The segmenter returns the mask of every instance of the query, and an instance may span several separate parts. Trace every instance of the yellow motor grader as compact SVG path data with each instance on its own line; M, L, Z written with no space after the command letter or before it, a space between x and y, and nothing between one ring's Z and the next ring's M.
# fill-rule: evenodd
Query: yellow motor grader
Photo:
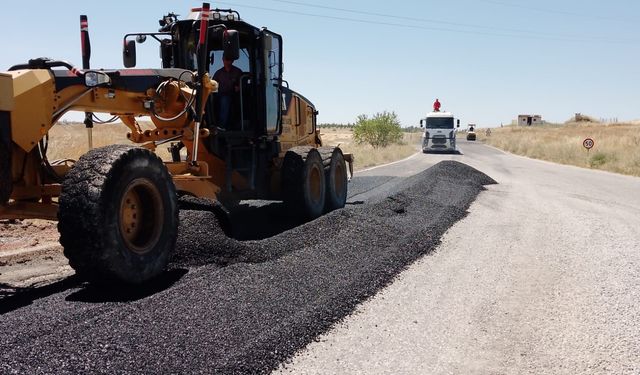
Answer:
M282 78L282 39L279 34L245 23L235 10L213 9L205 2L201 8L194 8L184 21L172 14L162 17L159 32L128 34L124 36L123 58L126 69L105 70L89 68L90 47L86 15L81 17L83 68L76 68L67 62L38 58L0 73L0 218L39 218L57 220L63 252L80 277L99 283L139 284L154 278L166 268L176 241L178 226L178 197L185 194L215 200L225 205L245 199L283 200L292 212L310 220L345 205L347 194L347 165L352 173L352 155L343 153L339 148L323 147L316 124L317 111L311 102L291 89ZM84 110L90 151L76 160L48 160L49 131L65 113ZM96 117L93 113L107 113L127 125L130 144L92 148L92 131ZM162 69L136 69L136 44L149 39L158 43L162 60ZM234 65L242 71L231 94L223 96L218 92L219 83L211 78L221 65L222 58L235 60ZM138 122L139 116L148 116L155 127L146 131ZM154 151L159 147L168 147L170 160L162 160Z

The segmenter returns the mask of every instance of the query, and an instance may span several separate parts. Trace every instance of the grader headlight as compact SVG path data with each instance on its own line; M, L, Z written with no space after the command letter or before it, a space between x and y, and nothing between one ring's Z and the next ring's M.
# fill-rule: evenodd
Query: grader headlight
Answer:
M110 85L111 83L111 79L106 73L94 71L85 72L85 85L88 87L94 87Z

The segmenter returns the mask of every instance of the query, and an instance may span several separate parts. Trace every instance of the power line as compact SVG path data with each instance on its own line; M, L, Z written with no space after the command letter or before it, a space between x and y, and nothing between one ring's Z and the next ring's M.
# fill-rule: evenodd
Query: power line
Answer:
M351 9L327 6L296 1L290 0L270 0L275 2L322 9L365 15L412 21L423 23L432 23L456 26L468 28L477 28L489 30L503 31L549 37L555 38L559 37L572 38L583 40L598 39L607 40L610 38L599 36L590 36L582 34L581 35L542 33L537 31L518 29L472 24L459 23L455 22L422 18L410 17L404 16ZM498 1L484 0L484 1L501 4Z
M526 5L517 4L509 3L501 1L493 0L478 0L480 1L491 4L523 9L539 12L553 14L574 16L577 17L588 18L620 22L624 22L636 24L639 21L630 19L608 17L592 15L585 14L574 12L553 9L545 8L534 7Z
M271 0L271 1L321 9L332 10L356 14L382 17L403 20L425 23L432 23L471 28L478 28L491 30L504 31L550 36L554 36L556 35L541 33L536 31L532 31L519 29L503 28L499 27L473 24L468 24L432 19L401 16L391 14L366 11L362 11L351 9L335 7L306 3L288 0Z
M619 41L606 39L601 37L587 38L583 36L569 36L546 34L529 35L525 34L519 35L513 34L454 29L439 27L413 25L379 21L369 20L346 17L326 15L279 9L243 4L235 2L231 3L223 1L219 1L216 3L231 6L240 6L251 9L263 10L273 12L336 20L343 21L377 25L398 27L414 29L451 32L464 34L492 36L512 38L522 38L544 40L579 42L589 42L593 39L601 39L602 42L613 43L637 42L637 40ZM378 14L378 16L382 16L390 18L389 15ZM475 27L471 25L465 25L465 27Z

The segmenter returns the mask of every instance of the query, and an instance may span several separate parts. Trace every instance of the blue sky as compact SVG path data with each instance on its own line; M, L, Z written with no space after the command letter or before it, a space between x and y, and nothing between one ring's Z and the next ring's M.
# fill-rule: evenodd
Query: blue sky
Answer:
M397 112L404 126L415 125L429 110L436 97L465 124L472 121L486 127L507 124L520 113L540 113L548 121L565 121L577 112L603 118L640 119L640 2L629 0L608 1L492 0L406 1L384 2L357 0L230 0L211 3L213 7L234 8L250 23L268 28L284 36L285 77L293 88L312 100L320 111L319 122L354 122L357 115L387 110ZM186 16L190 7L202 5L197 2L159 0L151 1L72 1L12 1L3 3L3 30L0 70L39 56L68 60L80 67L79 14L88 14L92 46L92 67L122 68L121 50L122 37L126 32L157 31L159 18L170 11ZM160 62L154 45L148 42L138 52L138 67L158 67Z

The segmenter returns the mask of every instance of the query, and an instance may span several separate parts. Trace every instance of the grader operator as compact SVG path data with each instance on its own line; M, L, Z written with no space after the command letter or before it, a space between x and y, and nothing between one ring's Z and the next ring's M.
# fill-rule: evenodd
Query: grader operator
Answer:
M57 220L63 252L79 276L98 283L138 284L154 278L166 268L176 241L178 226L177 196L186 194L216 200L225 205L244 199L283 200L292 213L312 219L345 205L347 193L347 164L352 172L352 154L343 154L340 148L323 147L316 124L317 111L312 103L282 83L282 37L274 32L248 24L233 10L212 9L205 3L181 21L173 13L162 18L160 32L127 34L124 38L124 67L133 68L136 62L136 45L149 38L159 42L162 69L136 69L98 70L89 68L89 43L86 18L81 17L84 69L79 69L66 62L41 58L17 65L0 74L0 218L40 218ZM89 135L93 124L93 113L108 113L121 120L130 130L126 137L135 145L113 145L92 149L75 161L54 161L47 158L49 131L65 113L71 110L86 112ZM233 59L242 71L232 102L231 119L223 124L219 117L221 103L217 82L211 79L223 57ZM149 116L156 129L143 131L136 119L141 116ZM171 160L163 161L153 152L162 145L170 147Z

